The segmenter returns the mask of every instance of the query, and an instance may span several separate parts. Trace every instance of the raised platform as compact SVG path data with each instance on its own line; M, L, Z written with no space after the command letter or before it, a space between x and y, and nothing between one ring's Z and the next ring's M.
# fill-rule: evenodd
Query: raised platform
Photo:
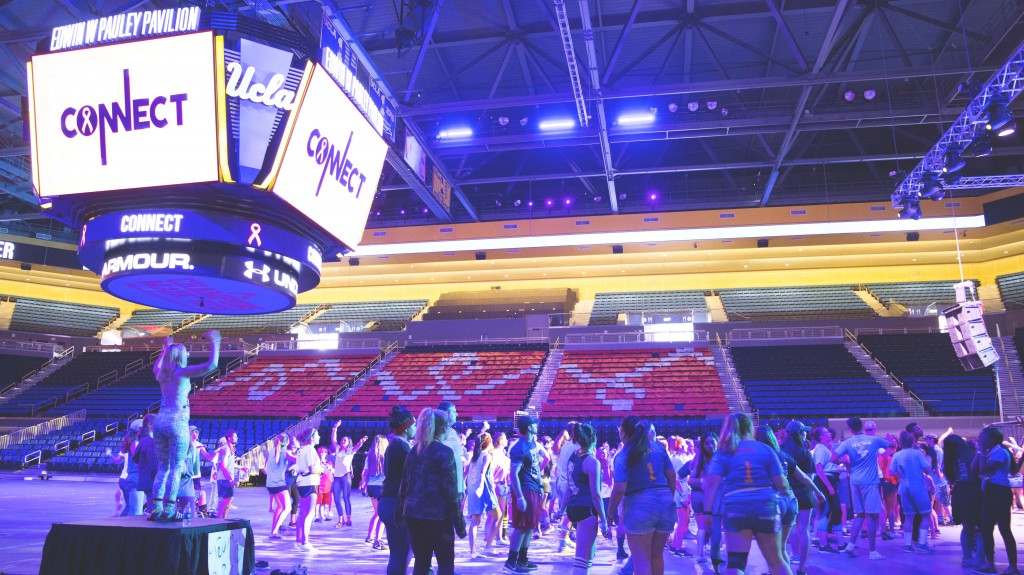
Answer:
M44 544L39 575L89 575L100 573L111 575L122 574L177 575L183 573L209 575L249 574L255 566L255 544L250 522L243 519L194 519L191 527L183 527L181 523L160 523L147 521L145 517L115 517L53 524Z

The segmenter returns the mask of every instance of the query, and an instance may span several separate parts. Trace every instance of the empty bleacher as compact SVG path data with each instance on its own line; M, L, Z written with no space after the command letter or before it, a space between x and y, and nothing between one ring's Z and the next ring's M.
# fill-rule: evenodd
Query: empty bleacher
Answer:
M380 301L337 303L330 304L330 308L314 320L310 327L328 327L337 328L340 324L345 323L353 327L371 324L372 331L399 331L405 328L405 324L409 321L426 306L429 300L401 300L397 301Z
M249 335L257 335L288 334L291 327L320 307L316 304L300 304L288 310L260 315L210 315L178 332L174 335L180 340L182 337L199 336L210 330L219 330L222 336L233 337Z
M32 356L0 354L0 385L0 390L4 389L8 386L19 381L26 375L38 369L44 363L51 358L43 356Z
M884 305L895 303L908 308L922 308L934 305L939 309L950 306L956 303L956 296L953 286L956 281L952 280L944 281L909 282L901 283L873 283L866 286ZM980 283L974 280L975 286Z
M589 325L613 325L617 323L618 313L639 313L682 314L696 311L707 312L707 306L703 291L689 290L676 290L672 291L640 292L612 292L596 294Z
M133 329L149 333L157 332L160 328L165 328L172 332L188 321L192 320L200 316L196 314L154 309L142 309L140 310L135 310L132 315L122 326L123 329Z
M386 416L394 405L402 405L414 413L425 407L435 407L442 401L452 401L457 405L460 415L465 417L482 416L510 418L516 410L522 409L539 373L547 353L547 345L524 345L513 348L492 347L482 348L436 348L432 350L409 348L393 357L374 377L328 414L329 418L363 419Z
M11 330L84 337L92 337L119 316L120 310L116 308L18 297L16 302L10 325Z
M891 417L907 415L905 411L842 345L821 345L732 347L730 351L738 375L752 406L763 417L841 417L854 416Z
M909 334L859 335L858 340L868 352L910 391L919 397L925 404L926 409L934 415L993 415L999 413L992 367L970 372L965 372L955 353L948 335L940 333Z
M1002 300L1007 310L1018 309L1024 309L1024 272L1002 275L996 278Z
M718 292L730 321L834 319L851 319L876 317L874 311L855 294L851 286L846 285L723 289Z
M275 418L299 419L310 415L321 404L334 398L362 371L376 358L377 354L358 354L335 357L325 357L314 355L298 355L259 357L192 395L189 400L193 417L219 418L224 417Z
M541 407L544 417L623 417L631 413L653 418L682 417L703 417L714 414L724 415L730 412L710 350L706 348L686 349L665 348L661 349L566 350L546 403Z
M533 314L570 314L577 303L577 293L570 289L552 288L547 289L513 290L495 290L445 293L431 306L423 316L424 320L488 319L503 318L520 318Z
M88 352L78 354L70 361L33 386L11 397L9 401L0 405L0 416L20 416L33 415L54 405L65 402L69 393L86 384L95 385L101 377L112 377L111 371L123 376L127 366L140 367L154 352Z
M98 438L104 434L105 428L111 423L101 419L91 418L67 426L61 429L44 434L15 445L10 446L0 451L0 469L22 469L26 457L35 452L39 452L39 459L45 461L57 456L79 449L91 444ZM106 457L103 450L110 445L105 442L99 448L99 455ZM115 455L118 451L118 444L115 443L111 449ZM91 469L81 469L81 471L88 471ZM121 437L116 432L114 436Z

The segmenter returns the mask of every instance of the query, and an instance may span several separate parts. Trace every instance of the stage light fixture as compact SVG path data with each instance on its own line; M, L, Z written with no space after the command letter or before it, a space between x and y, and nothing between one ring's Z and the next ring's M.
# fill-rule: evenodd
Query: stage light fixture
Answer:
M982 157L990 155L992 151L992 145L990 136L988 132L984 130L979 130L971 142L960 154L965 157Z
M538 126L541 131L562 131L571 129L576 126L576 121L571 119L553 119L549 120L545 120L540 122Z
M713 111L717 108L718 104L718 102L713 100L709 100L706 104L706 106L709 111Z
M522 117L519 122L522 127L524 127L528 124L529 120L529 118L527 117Z
M937 176L933 174L928 174L922 181L922 188L920 192L921 198L928 199L935 201L939 201L943 199L945 195L942 183Z
M593 199L595 203L600 203L603 201L603 197L600 195L595 195Z
M1012 112L1008 108L1008 104L1004 99L994 100L992 104L986 109L986 116L985 129L988 131L994 131L998 133L1004 126L1013 120Z
M564 200L564 204L569 207L572 203L572 199L570 198L565 198Z
M521 201L520 199L515 199L513 203L514 207L520 207L522 202Z
M618 117L618 125L639 125L652 123L656 116L652 113L638 113L636 114L628 114Z
M678 110L678 105L674 102L670 102L667 107L670 113L676 113Z
M856 97L856 93L850 90L849 90L844 93L844 99L848 102L852 102L854 101Z
M687 104L687 109L691 112L697 112L699 108L699 103L695 101L692 101Z
M942 172L948 174L957 172L966 166L966 162L957 150L947 150L942 157Z
M723 117L727 117L729 114L729 109L725 107L724 106L721 110L721 114Z
M1005 137L1012 134L1016 132L1016 123L1015 119L1010 118L1012 119L1001 128L997 131L997 135L1001 137Z
M438 139L456 139L472 137L473 133L472 129L468 127L460 127L456 128L453 128L441 131L438 135Z
M503 127L507 126L509 122L509 118L506 116L499 116L498 121L499 125Z
M547 207L551 207L553 204L553 200L549 199L545 200L545 206Z
M656 201L658 198L658 194L655 192L651 192L648 197L650 201Z
M898 215L900 219L912 219L917 220L921 218L920 203L916 200L908 200L902 205L902 209L899 211Z
M863 96L866 100L870 101L875 99L877 95L877 94L876 90L872 89L868 89L863 92Z

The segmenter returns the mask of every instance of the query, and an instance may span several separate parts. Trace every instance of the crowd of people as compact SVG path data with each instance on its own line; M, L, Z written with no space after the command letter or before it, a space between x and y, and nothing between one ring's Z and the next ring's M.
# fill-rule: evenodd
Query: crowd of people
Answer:
M869 560L885 559L877 540L902 542L902 552L929 554L944 525L961 525L962 566L983 574L997 574L994 531L1002 537L1008 565L1002 575L1019 575L1015 540L1009 524L1013 505L1024 506L1021 472L1024 448L993 425L984 428L972 439L948 431L936 438L912 423L896 435L879 436L875 422L849 417L844 440L837 441L837 430L790 421L784 427L756 426L746 414L727 415L720 433L711 432L695 439L660 436L651 422L630 414L618 426L618 442L598 444L594 426L573 421L556 437L538 436L538 421L527 415L517 417L511 437L488 426L456 432L457 407L444 401L435 409L425 408L416 416L397 405L389 417L390 434L371 439L357 479L355 457L369 440L338 437L339 422L331 430L329 444L313 426L292 437L282 433L274 438L263 469L270 500L270 539L281 540L286 529L294 530L294 549L307 554L318 550L309 539L313 522L337 521L333 528L353 527L352 492L357 486L373 502L365 543L389 553L387 575L426 574L436 560L439 575L454 574L455 538L468 539L470 558L504 557L503 571L528 574L538 568L530 558L531 541L546 535L558 538L558 552L574 548L573 574L586 575L593 564L599 536L615 538L621 575L661 575L667 554L710 564L714 572L745 573L752 542L756 543L772 575L806 574L812 547L823 556L857 556L865 545ZM146 514L156 521L177 521L192 512L227 518L238 481L250 474L237 466L237 434L229 430L210 454L187 419L188 378L216 369L218 334L210 333L213 352L205 363L189 367L185 348L169 344L154 369L164 395L160 414L133 421L115 459L123 464L119 485L125 516ZM202 459L213 462L210 497L200 486L200 467Z

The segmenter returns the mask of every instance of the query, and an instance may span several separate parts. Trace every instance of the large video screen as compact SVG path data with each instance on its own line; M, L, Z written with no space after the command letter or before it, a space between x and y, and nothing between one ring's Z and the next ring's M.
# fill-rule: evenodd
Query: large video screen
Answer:
M193 34L33 56L29 71L33 179L37 194L43 197L212 181L218 180L214 51L212 32Z
M317 65L303 97L272 191L350 248L355 248L361 240L367 217L377 189L387 151L387 144L323 68Z
M413 170L419 178L421 182L426 182L426 156L422 147L418 142L413 135L407 132L405 137L404 156L404 160Z

